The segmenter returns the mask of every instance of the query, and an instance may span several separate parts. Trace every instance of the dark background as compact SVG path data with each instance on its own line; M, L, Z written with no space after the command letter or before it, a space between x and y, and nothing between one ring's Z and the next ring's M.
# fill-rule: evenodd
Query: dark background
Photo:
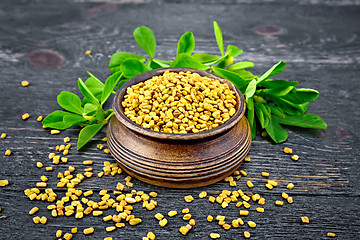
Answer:
M153 231L159 239L208 239L211 232L219 232L223 239L243 239L243 231L249 231L252 239L326 239L327 232L335 232L338 239L359 239L360 220L359 203L359 116L358 106L360 63L360 1L354 0L338 1L313 1L309 0L291 1L246 1L152 1L148 0L126 1L21 1L1 0L0 8L0 132L7 132L8 138L0 140L0 179L9 179L10 185L0 188L0 215L7 219L0 219L0 239L55 239L55 230L62 229L64 233L77 225L80 231L73 239L102 239L107 236L112 236L116 239L141 239L149 231ZM156 187L134 180L134 189L158 192L158 207L150 213L137 204L133 214L142 218L144 223L135 227L127 226L110 233L105 233L105 227L112 225L102 221L102 217L86 217L80 220L70 217L52 218L46 207L48 203L28 200L22 190L33 187L43 174L49 177L49 185L55 189L56 174L71 165L83 171L82 160L94 160L94 173L101 171L104 160L115 162L111 157L96 149L97 141L92 141L82 152L77 152L74 146L69 155L69 163L56 166L54 172L48 173L35 167L38 160L49 166L48 154L68 135L75 146L79 129L70 129L58 135L50 135L35 119L40 115L44 116L59 108L55 97L63 90L79 93L77 86L77 78L86 79L86 71L90 71L104 81L110 73L107 66L111 55L117 51L126 51L138 54L144 54L132 37L133 29L144 24L152 29L157 39L156 58L172 60L176 54L177 41L184 32L191 31L195 34L196 45L195 52L219 54L211 25L215 19L223 30L225 46L233 43L245 52L234 60L240 61L249 60L255 63L255 74L261 74L281 59L287 63L287 68L277 79L300 81L299 87L314 88L320 92L319 98L311 104L308 112L320 115L328 124L327 130L305 130L297 128L289 128L289 138L285 144L274 145L259 136L254 139L250 152L251 162L243 164L240 168L248 172L248 176L239 180L236 189L247 191L246 180L252 180L255 186L251 191L266 198L265 213L260 214L255 211L256 204L252 204L249 216L242 219L255 221L258 227L251 229L245 225L237 229L224 230L214 222L208 223L205 216L222 214L227 216L227 223L240 216L234 204L225 209L197 197L204 190L214 196L224 189L234 190L227 183L222 182L198 189L179 190ZM170 219L167 227L161 228L153 216L158 212L165 214L171 210L180 211L187 206L198 224L183 238L177 229L186 224L182 219L182 213ZM124 182L125 173L117 177L90 178L78 186L84 190L92 189L96 192L102 189L113 190L118 182ZM288 182L294 182L295 188L287 193L294 198L294 203L278 207L273 203L279 199ZM46 225L35 225L28 212L35 205L41 209L36 215L49 217ZM271 177L280 183L277 189L269 190L264 187L265 181L260 175L263 170L269 172ZM281 151L286 146L291 147L301 157L296 163ZM94 226L95 234L85 237L82 233L82 229ZM183 197L191 193L196 200L189 204L184 202ZM310 224L301 224L300 216L309 216ZM29 120L21 121L21 115L27 111L31 116ZM20 83L23 79L29 81L31 86L24 88ZM13 153L10 157L4 156L5 149L10 149ZM104 129L97 136L98 140L106 135ZM92 55L84 54L91 49ZM105 215L114 213L108 210Z

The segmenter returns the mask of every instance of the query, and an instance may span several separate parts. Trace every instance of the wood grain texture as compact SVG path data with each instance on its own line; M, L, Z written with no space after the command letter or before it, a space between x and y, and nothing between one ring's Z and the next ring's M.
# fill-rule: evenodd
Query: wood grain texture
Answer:
M360 115L359 106L360 32L359 1L227 1L164 1L160 3L153 1L133 4L110 1L91 2L83 1L14 1L6 0L0 2L0 132L7 132L8 138L0 140L0 179L9 179L10 185L0 188L0 216L8 216L0 221L0 239L55 239L55 233L59 228L67 232L76 225L81 230L92 225L96 232L90 237L86 237L81 233L75 234L74 239L102 239L107 236L112 236L116 239L140 239L149 231L154 231L158 239L209 239L209 232L219 232L223 239L242 239L244 230L250 231L253 239L326 239L326 232L335 232L338 239L357 239L360 227L359 153ZM23 190L34 186L42 174L50 177L49 185L55 188L56 172L66 170L70 164L80 172L84 170L82 160L94 160L94 173L100 172L104 161L116 162L110 156L96 149L97 141L92 141L81 153L72 148L69 155L69 163L56 166L54 172L47 173L35 165L38 160L49 166L48 154L68 135L76 143L79 129L70 129L58 135L51 135L35 120L38 115L45 115L60 108L56 102L56 96L63 90L79 93L76 82L77 77L85 79L87 70L104 80L110 73L107 67L109 57L116 51L128 51L138 54L144 54L132 38L132 32L137 26L146 25L153 29L158 43L156 57L170 60L175 56L177 41L183 32L193 31L196 42L196 52L219 54L213 34L212 20L217 20L223 31L225 43L239 46L245 52L235 59L255 61L255 73L261 74L279 60L284 60L289 65L279 78L300 81L300 86L318 89L321 95L315 102L310 104L309 112L320 115L328 124L328 129L321 131L289 128L289 138L285 144L274 145L258 136L252 143L250 155L252 161L241 166L249 175L239 180L236 188L258 193L266 198L265 213L258 213L251 207L249 216L243 219L256 221L257 226L254 230L244 226L226 231L214 223L206 223L207 214L223 214L230 219L238 217L238 209L232 204L225 209L197 197L203 189L214 196L224 189L232 189L227 183L221 182L202 188L190 190L167 189L147 184L134 180L134 189L158 192L158 207L152 212L145 211L139 205L135 205L134 214L143 218L143 224L134 227L128 226L107 234L104 229L111 224L91 216L78 221L71 217L51 218L46 203L29 201L23 194ZM180 215L169 219L169 224L162 229L153 216L157 211L166 214L170 209L179 211L188 206L197 224L185 238L178 231L179 227L185 224ZM63 65L54 68L37 66L31 63L28 54L39 49L50 50L64 59ZM83 190L93 189L96 193L101 189L114 189L118 181L123 182L126 174L113 177L91 178L78 185ZM294 204L280 207L274 205L274 200L279 200L288 182L294 182L295 188L287 192L294 197ZM47 225L35 225L27 213L34 206L41 208L37 215L49 217ZM271 178L279 182L279 188L269 190L264 187L265 181L260 174L263 170L269 172ZM290 156L281 152L284 146L291 147L301 158L296 162L290 160ZM49 62L54 65L52 55L45 55L40 59L45 66ZM195 198L194 202L185 204L183 197L191 193ZM306 225L299 223L302 215L310 217L310 224ZM30 120L22 121L20 115L27 112L31 115ZM254 189L247 189L246 180L251 180L255 185ZM31 85L25 88L20 85L21 80L28 80ZM14 153L7 158L3 154L7 148ZM97 135L98 140L106 135L105 129ZM85 55L85 50L92 50L92 55ZM92 199L100 200L99 195L95 194ZM59 195L66 194L59 189Z

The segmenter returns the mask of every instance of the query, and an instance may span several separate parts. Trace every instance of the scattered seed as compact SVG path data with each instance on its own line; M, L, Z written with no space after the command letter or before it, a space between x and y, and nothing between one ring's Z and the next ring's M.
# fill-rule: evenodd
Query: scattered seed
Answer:
M11 150L6 150L5 152L5 156L10 156L12 154Z
M249 188L253 188L254 186L252 182L251 181L247 181L247 185Z
M210 233L211 240L212 239L216 239L220 238L220 234L216 233Z
M92 165L93 163L93 161L89 160L83 161L83 164L86 165Z
M92 51L90 50L88 50L84 53L87 55L91 55L92 53Z
M299 158L299 156L297 155L293 155L291 158L292 160L297 161Z
M308 224L309 222L309 218L307 216L303 216L302 218L301 216L301 221L304 223Z
M39 212L39 208L37 207L33 207L29 212L30 215L32 215L36 213L38 210Z
M244 237L246 238L250 238L250 233L247 231L244 232Z
M28 81L24 80L25 81L21 81L21 85L24 87L26 87L30 85L30 83Z
M264 177L269 177L269 173L265 172L263 172L260 174Z
M291 189L290 190L294 188L294 184L293 183L289 183L287 186L287 189Z
M246 156L244 159L245 162L250 162L251 160L249 156Z
M38 116L36 120L38 121L36 122L42 122L43 118L42 116Z
M7 133L2 133L1 135L1 139L5 139L7 135L5 134Z
M162 227L166 226L168 222L166 218L163 218L163 219L159 221L159 225Z
M279 206L283 206L283 201L280 201L278 200L274 203Z
M284 153L291 154L292 154L293 150L291 148L285 147L284 149Z
M91 228L87 228L83 230L84 235L88 235L93 233L94 232L94 228L90 227Z
M327 234L328 237L335 237L335 233L329 232Z
M195 199L190 195L188 195L184 197L184 200L189 203L193 201Z

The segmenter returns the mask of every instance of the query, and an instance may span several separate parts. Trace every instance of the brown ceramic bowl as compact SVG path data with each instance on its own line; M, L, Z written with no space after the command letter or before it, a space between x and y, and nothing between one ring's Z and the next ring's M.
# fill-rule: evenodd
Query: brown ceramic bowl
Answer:
M184 68L162 68L143 73L131 79L121 87L114 98L113 107L115 117L109 122L108 133L108 142L111 153L123 169L129 174L143 181L159 186L180 188L201 187L218 181L229 175L238 168L250 149L251 135L248 123L244 116L245 110L245 103L241 92L229 81L204 71ZM178 72L184 72L188 71L217 80L228 85L236 94L236 111L232 118L220 126L211 130L197 133L181 134L174 134L158 132L143 128L129 120L124 114L124 110L121 104L128 87L147 80L154 76L162 75L165 71Z

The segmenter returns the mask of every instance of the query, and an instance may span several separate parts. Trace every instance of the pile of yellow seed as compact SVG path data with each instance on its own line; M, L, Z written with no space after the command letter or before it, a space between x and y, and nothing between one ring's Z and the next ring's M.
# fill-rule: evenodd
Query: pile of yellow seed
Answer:
M180 134L201 132L215 128L223 124L231 118L235 113L236 98L234 93L227 84L222 84L217 80L203 77L196 73L186 72L175 73L166 71L163 75L155 76L150 79L127 88L127 93L124 97L122 104L125 116L135 123L145 128L166 133L178 133Z

